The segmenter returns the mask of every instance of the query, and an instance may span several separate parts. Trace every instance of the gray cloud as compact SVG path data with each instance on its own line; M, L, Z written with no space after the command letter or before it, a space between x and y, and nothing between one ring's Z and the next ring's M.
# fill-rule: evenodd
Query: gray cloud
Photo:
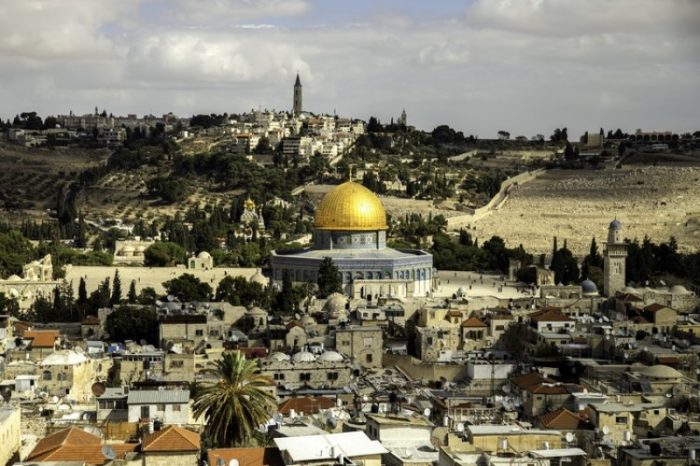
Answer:
M386 120L406 107L410 122L427 129L443 122L482 137L493 137L500 128L527 135L550 131L557 126L568 126L573 133L599 127L695 130L700 122L697 93L700 83L700 2L689 0L595 0L584 2L573 0L489 0L466 4L460 16L425 19L407 12L386 13L321 24L312 14L317 6L308 0L158 1L133 0L119 1L63 0L59 2L3 2L0 6L0 63L4 84L0 89L3 117L31 109L44 113L91 110L95 105L117 113L174 112L184 115L200 112L246 111L253 107L289 108L295 72L301 73L308 109L366 118L373 114Z

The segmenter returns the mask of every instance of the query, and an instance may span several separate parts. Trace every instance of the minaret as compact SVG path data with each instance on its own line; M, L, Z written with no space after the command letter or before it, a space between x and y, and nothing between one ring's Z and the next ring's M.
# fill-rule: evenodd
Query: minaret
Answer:
M626 285L626 267L627 247L622 238L622 224L616 219L609 224L608 239L604 252L604 294L609 297L614 297L616 292L622 290Z
M300 80L299 75L297 72L296 81L294 85L293 100L293 116L300 116L302 112L302 86Z

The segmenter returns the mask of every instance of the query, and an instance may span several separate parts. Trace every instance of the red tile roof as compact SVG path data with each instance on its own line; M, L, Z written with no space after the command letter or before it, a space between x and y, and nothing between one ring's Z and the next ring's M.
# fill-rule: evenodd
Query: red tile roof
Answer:
M653 303L643 308L644 311L654 313L659 311L663 309L671 309L666 306L657 303Z
M526 374L515 376L510 379L512 383L522 389L526 389L530 387L535 386L544 382L554 382L538 372L531 372Z
M537 420L540 426L548 429L567 430L592 429L593 427L586 416L570 411L563 407L538 417Z
M59 330L29 330L24 332L23 338L28 339L33 339L31 344L33 348L53 348L56 341L60 336Z
M150 452L197 452L200 448L200 434L182 428L170 426L162 430L154 433L145 437L143 443L142 451L147 453Z
M334 407L335 403L331 398L320 396L306 396L302 397L297 397L291 398L278 405L278 411L282 414L288 415L293 408L297 413L302 412L306 414L313 414L317 413L322 409L328 409Z
M559 308L546 308L535 312L529 315L529 319L539 322L568 322L574 320L563 314Z
M476 317L472 317L462 322L461 327L467 327L474 328L483 327L483 328L487 327L487 325L479 319Z
M82 461L91 465L102 465L108 461L103 452L103 445L100 438L75 427L71 427L54 433L40 440L32 451L27 457L26 461L36 462L43 461ZM122 444L108 444L116 454L118 459L123 459L126 453L136 451L140 444Z
M238 448L210 449L207 453L209 466L217 466L217 460L221 459L225 465L228 465L232 459L237 459L239 466L285 466L279 451L275 446L270 448Z
M93 315L89 315L83 320L82 325L99 325L100 321L98 317Z

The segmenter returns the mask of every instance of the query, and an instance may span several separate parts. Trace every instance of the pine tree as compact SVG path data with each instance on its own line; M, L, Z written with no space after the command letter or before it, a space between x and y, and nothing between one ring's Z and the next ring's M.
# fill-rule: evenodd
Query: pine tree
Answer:
M112 286L112 290L111 297L109 303L112 306L121 302L122 295L121 286L121 282L118 269L115 273Z
M87 303L88 295L87 297L86 283L83 277L80 278L78 293L78 299L77 304L81 306L85 305Z
M325 298L335 292L341 292L341 280L339 274L338 268L330 257L325 257L321 262L318 273L318 279L317 283L319 288L318 295L321 298Z
M130 286L127 297L127 301L132 304L137 302L138 296L136 290L136 281L132 280L130 284Z

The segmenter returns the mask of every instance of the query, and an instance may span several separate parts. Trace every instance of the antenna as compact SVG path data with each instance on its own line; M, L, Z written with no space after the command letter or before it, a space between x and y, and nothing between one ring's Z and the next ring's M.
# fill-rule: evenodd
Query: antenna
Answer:
M567 434L566 432L565 438L567 442L567 443L571 443L574 439L574 435L570 432L568 432Z
M459 433L465 432L464 431L464 424L460 422L460 423L457 424L456 429Z

